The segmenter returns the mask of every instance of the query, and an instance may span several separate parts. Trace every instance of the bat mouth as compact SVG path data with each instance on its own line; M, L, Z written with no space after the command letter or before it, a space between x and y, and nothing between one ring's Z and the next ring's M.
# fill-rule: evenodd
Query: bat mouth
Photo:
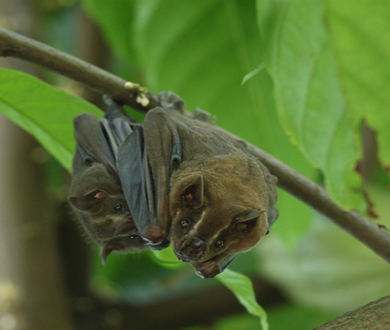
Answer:
M216 256L206 261L200 262L196 262L192 263L192 264L196 270L197 274L202 278L212 278L221 273L224 269L225 268L221 269L219 265L215 262L219 255Z
M174 251L175 254L178 259L183 262L203 262L208 261L204 259L206 259L207 255L206 251L202 252L196 251ZM211 258L214 259L215 257Z
M147 248L146 242L138 235L134 234L129 235L116 237L110 240L102 247L101 252L101 260L103 265L105 264L108 257L113 251L120 253L133 252Z
M136 232L136 228L134 223L131 218L126 218L120 222L116 227L114 234L114 236L121 236L130 234Z

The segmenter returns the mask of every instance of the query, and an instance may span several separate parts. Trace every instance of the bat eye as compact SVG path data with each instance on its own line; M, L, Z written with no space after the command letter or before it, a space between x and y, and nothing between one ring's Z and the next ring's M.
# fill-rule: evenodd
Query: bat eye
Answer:
M114 207L114 210L117 211L121 211L123 209L123 205L121 203L117 203Z
M182 229L183 228L184 229L188 227L190 223L190 220L188 219L184 219L180 221L180 225Z
M130 239L136 239L140 236L136 235L132 235L131 234Z
M223 247L224 243L224 241L222 240L218 240L215 245L218 249L219 248Z

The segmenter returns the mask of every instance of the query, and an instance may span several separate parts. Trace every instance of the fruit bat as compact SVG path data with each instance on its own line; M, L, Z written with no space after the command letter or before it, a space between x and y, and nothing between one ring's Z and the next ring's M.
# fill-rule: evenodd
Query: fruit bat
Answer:
M100 121L94 116L86 113L80 115L74 119L74 135L76 142L76 153L72 163L73 171L72 182L68 199L79 220L89 235L101 248L101 256L104 264L107 257L112 251L123 252L133 252L146 248L146 242L141 238L135 225L123 192L115 162L115 153L120 145L132 132L133 123L121 110L120 106L110 100L110 106L104 118ZM109 137L104 127L115 122L115 129L109 131Z
M87 171L96 166L104 169L119 188L112 196L127 202L125 217L109 235L108 239L103 236L110 231L98 228L98 222L90 215L85 217L85 211L69 198L90 235L100 244L104 246L102 256L106 256L113 250L127 251L145 246L141 236L151 248L162 249L172 242L175 254L180 260L191 263L201 277L207 278L212 277L223 271L239 253L249 250L267 233L270 226L276 220L278 213L274 206L277 196L275 186L276 180L262 164L247 152L242 142L234 139L207 123L208 115L201 111L196 111L193 120L184 116L184 103L173 94L159 94L161 106L147 113L143 126L130 123L114 102L92 135L85 136L77 133L86 131L96 125L96 119L89 118L78 130L75 122L75 135L78 147L74 162L75 176L71 191L78 191L90 175ZM97 212L95 218L104 218L113 213L112 208L106 207ZM84 194L74 195L86 197L90 191L84 188ZM123 237L140 239L139 244L134 245L135 241ZM131 213L136 228L131 227ZM85 173L85 178L80 178L78 172ZM92 195L95 201L100 195ZM100 186L94 182L94 188ZM86 198L88 206L90 197ZM123 235L117 237L118 232Z
M200 276L206 278L212 277L223 271L238 254L250 250L265 235L278 216L278 212L274 207L277 198L276 179L261 162L252 156L246 149L242 141L236 140L207 122L188 118L184 113L184 103L176 99L174 94L160 94L163 108L157 107L147 113L143 126L146 161L150 169L157 204L153 226L142 231L142 235L151 241L158 242L168 237L179 260L191 263ZM175 153L175 140L180 142L180 151Z

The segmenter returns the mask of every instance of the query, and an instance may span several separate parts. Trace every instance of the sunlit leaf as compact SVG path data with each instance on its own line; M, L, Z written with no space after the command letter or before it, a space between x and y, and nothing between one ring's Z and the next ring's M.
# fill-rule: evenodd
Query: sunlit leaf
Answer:
M171 268L178 268L184 266L182 262L177 259L176 255L175 255L171 246L169 246L169 247L162 250L153 250L151 251L157 263L164 267Z
M332 0L327 0L326 10L331 44L337 63L341 83L345 91L349 112L354 121L354 125L358 128L363 118L377 132L378 146L378 155L383 165L388 168L390 167L390 87L390 1L362 0L357 1L349 0L342 1Z
M0 111L22 128L31 134L69 171L71 171L71 162L74 154L75 144L73 137L73 118L83 112L88 112L99 116L103 115L101 111L91 104L77 97L56 89L36 78L21 72L3 69L0 69Z
M260 318L261 325L263 330L268 330L267 315L263 308L257 303L251 280L246 276L242 274L226 269L225 271L217 276L217 279L221 281L225 286L231 290L243 306L246 308L247 312L251 314Z
M328 192L341 204L348 209L363 209L365 205L361 185L361 180L355 169L357 160L361 157L360 146L354 138L354 128L348 116L344 99L335 64L322 19L323 15L322 0L280 0L275 2L270 0L258 0L259 19L264 35L266 48L265 55L265 62L273 78L275 86L275 96L280 119L289 138L301 150L314 166L320 169L325 175L325 181Z
M264 65L260 64L257 68L245 75L242 81L241 85L245 84L245 82L246 82L257 74L262 70L264 69Z

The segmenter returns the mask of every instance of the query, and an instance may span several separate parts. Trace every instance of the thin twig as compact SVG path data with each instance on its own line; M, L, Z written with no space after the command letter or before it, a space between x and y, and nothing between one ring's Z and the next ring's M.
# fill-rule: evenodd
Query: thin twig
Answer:
M146 112L159 104L156 95L149 92L145 93L145 97L149 99L149 104L144 106L136 99L139 95L139 89L129 90L124 87L125 81L105 71L62 52L13 32L0 28L0 56L13 56L33 62L80 82L87 86L112 97L116 101L124 103L141 112ZM324 189L277 159L251 144L247 143L248 150L268 167L271 172L278 177L278 185L332 220L337 224L362 242L390 263L390 234L368 219L357 213L343 210L332 200Z
M113 99L121 103L126 104L134 109L144 113L151 109L155 108L158 104L156 95L149 92L144 92L145 89L135 84L131 87L124 87L132 84L95 66L51 47L6 29L0 27L0 56L7 57L14 57L29 61L40 65L48 69L68 77L85 85L103 94L108 94ZM146 99L145 98L149 101L147 105L141 101Z

